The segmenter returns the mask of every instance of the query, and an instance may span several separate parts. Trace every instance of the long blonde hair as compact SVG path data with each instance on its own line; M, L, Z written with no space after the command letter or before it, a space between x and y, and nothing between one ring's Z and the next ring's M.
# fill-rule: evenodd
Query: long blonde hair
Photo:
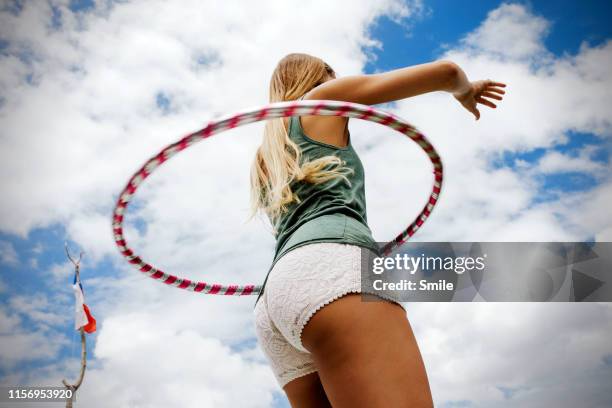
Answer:
M342 166L346 163L336 155L330 155L300 164L302 153L297 144L290 139L282 118L266 120L262 144L258 148L251 169L250 179L251 183L251 209L250 220L261 208L271 220L276 235L276 221L293 201L301 202L300 198L291 190L290 184L295 181L302 181L318 184L341 176L351 185L345 174L354 170ZM295 100L325 81L328 76L334 74L333 69L321 59L304 53L291 53L282 58L278 63L272 74L269 87L269 103ZM328 165L334 166L326 169Z

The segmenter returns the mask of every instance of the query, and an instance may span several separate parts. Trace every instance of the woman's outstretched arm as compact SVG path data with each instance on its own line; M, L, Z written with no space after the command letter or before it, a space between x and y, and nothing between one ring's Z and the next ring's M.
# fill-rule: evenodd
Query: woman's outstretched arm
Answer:
M391 102L435 91L445 91L451 93L466 109L474 114L477 119L481 116L475 104L481 103L494 109L495 105L484 97L501 100L500 94L506 93L498 87L506 87L503 83L486 80L470 82L464 72L457 64L447 60L436 61L376 74L346 76L327 81L310 91L307 99L339 100L369 105Z

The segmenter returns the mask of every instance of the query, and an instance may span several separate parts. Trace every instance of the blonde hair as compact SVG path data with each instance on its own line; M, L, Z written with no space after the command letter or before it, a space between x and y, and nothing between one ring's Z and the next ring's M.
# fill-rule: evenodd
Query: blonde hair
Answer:
M262 143L258 148L251 169L250 179L251 189L251 210L250 219L261 209L269 216L274 228L273 235L277 234L275 223L292 201L301 202L300 198L291 190L290 185L294 180L317 184L342 176L350 184L345 174L354 170L342 166L346 163L336 155L330 155L300 164L302 153L297 144L290 139L282 118L266 120ZM328 75L334 74L333 69L321 59L307 54L299 53L291 53L282 58L278 63L272 74L269 87L269 103L295 100L325 81ZM325 169L329 165L334 167Z

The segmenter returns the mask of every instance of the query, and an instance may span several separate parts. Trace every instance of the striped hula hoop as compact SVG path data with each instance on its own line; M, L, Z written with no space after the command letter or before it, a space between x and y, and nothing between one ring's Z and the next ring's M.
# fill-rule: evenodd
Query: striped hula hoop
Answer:
M158 269L146 262L129 247L123 234L123 222L128 204L141 183L161 165L176 154L202 140L227 130L258 121L283 117L316 115L325 116L341 116L372 121L389 127L407 136L414 141L425 151L433 165L434 179L432 192L426 204L414 221L391 241L384 245L381 251L385 257L395 248L405 243L423 224L436 204L440 193L443 179L443 168L440 157L426 137L410 124L394 115L365 105L340 101L322 100L301 100L280 102L248 109L210 121L205 127L184 137L178 141L168 146L151 158L136 172L132 176L118 198L112 217L112 228L115 242L121 254L140 271L150 277L169 285L203 294L236 295L257 295L261 290L262 285L228 285L193 281L173 275Z

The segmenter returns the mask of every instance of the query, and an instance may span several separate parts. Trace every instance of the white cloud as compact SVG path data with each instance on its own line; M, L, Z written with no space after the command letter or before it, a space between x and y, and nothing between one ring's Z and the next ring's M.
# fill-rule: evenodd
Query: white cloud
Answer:
M57 320L56 316L36 310L36 306L29 306L23 303L21 299L16 299L16 303L11 304L12 313L5 306L0 306L0 369L17 372L23 363L40 360L49 360L56 358L61 347L67 343L66 339L55 332L48 331L45 324L26 327L18 312L24 312L21 314L41 323L40 319L48 317L52 320Z
M12 333L8 335L0 335L0 368L4 370L19 370L22 364L33 361L50 360L57 357L61 346L67 343L62 338L52 337L48 337L38 331L31 331L33 332Z
M70 261L66 261L66 262L59 264L54 263L48 268L49 274L54 280L59 281L68 282L73 283L69 278L70 276L74 276L75 271L74 270L74 265Z
M569 156L556 151L549 152L538 161L538 170L543 173L579 172L592 173L599 175L606 172L610 168L605 164L592 160L591 156L597 149L596 147L591 145L583 148L579 151L577 156Z
M149 312L113 317L105 320L105 325L96 345L95 356L104 362L103 370L91 371L89 386L83 389L82 399L89 401L100 400L100 407L109 405L134 404L151 407L181 406L188 407L230 407L234 406L255 407L270 406L275 385L272 375L265 363L251 361L239 353L233 352L217 338L207 337L196 329L177 329L169 325L160 325L157 320L152 320ZM154 390L147 386L152 381L158 385ZM96 384L104 384L104 389L98 389ZM129 379L128 384L123 384L125 379ZM113 373L121 373L120 377Z
M607 339L612 328L612 307L605 303L443 303L439 304L411 303L407 308L428 371L436 406L449 401L471 400L473 407L502 407L601 406L610 402L610 395L605 395L610 376L610 367L606 367L601 358L611 353ZM498 387L518 388L527 387L512 398L506 399Z
M544 56L551 57L544 45L543 40L550 28L550 22L542 17L536 16L527 9L525 5L520 4L504 3L497 8L489 12L486 19L477 29L465 36L462 43L469 47L473 47L477 53L485 53L489 56L507 57L512 60L522 60L533 57L540 59Z
M43 327L55 326L67 323L69 320L69 314L56 309L55 305L50 303L46 295L42 292L39 292L26 296L19 295L11 296L8 303L12 310L20 314L28 317L34 323Z
M3 263L7 265L12 266L19 264L19 258L17 253L14 247L11 242L5 241L0 241L0 263Z
M596 241L601 242L612 242L612 224L610 220L610 216L609 205L612 200L612 183L604 183L590 191L568 195L563 195L558 202L552 206L552 210L560 214L568 230L572 229L576 231L576 234L584 234L593 233Z
M14 333L21 322L21 320L18 315L14 314L8 315L5 308L0 308L0 334L4 335Z

